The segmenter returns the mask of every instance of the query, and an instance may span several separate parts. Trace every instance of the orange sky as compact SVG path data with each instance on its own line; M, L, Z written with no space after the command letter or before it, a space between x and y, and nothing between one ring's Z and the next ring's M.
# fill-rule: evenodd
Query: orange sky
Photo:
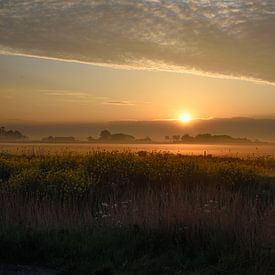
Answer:
M249 117L274 117L275 86L257 83L250 81L214 78L183 73L143 71L106 68L85 64L39 59L30 57L10 56L1 55L0 60L0 97L1 101L0 116L2 121L9 120L17 120L43 122L76 122L124 120L141 120L176 119L183 113L188 112L195 118L228 117L242 116Z
M138 1L126 0L107 1L89 0L69 1L65 0L39 1L25 0L1 1L0 14L0 121L71 122L86 122L124 120L154 120L177 119L185 112L194 118L233 117L261 117L274 118L275 86L275 2L268 0L197 1L149 0Z

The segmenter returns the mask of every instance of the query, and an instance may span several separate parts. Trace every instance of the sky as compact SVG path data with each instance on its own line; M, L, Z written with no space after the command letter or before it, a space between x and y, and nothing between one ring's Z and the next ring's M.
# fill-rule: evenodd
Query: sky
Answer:
M93 65L16 56L2 56L0 58L0 94L1 102L0 115L2 121L57 122L85 122L123 120L143 120L176 119L184 112L190 113L195 118L232 117L238 116L245 117L275 117L275 86L257 83L250 81L216 78L194 75L186 73L129 70L99 67Z
M178 119L182 113L189 113L192 118L205 120L216 118L246 117L275 119L275 4L274 0L226 0L222 1L194 0L96 0L0 0L0 122L71 123L85 123L115 121L152 121Z

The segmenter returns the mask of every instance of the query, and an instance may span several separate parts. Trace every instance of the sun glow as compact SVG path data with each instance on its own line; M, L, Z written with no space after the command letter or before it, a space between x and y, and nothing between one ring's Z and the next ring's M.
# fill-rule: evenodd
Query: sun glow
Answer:
M183 113L182 115L181 113L179 120L184 123L189 123L191 120L191 115L188 113Z

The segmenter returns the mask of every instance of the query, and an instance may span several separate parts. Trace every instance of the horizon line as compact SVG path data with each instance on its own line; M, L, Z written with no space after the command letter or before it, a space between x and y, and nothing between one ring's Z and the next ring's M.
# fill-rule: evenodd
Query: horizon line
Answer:
M0 121L1 124L58 124L99 124L118 123L122 123L131 122L135 123L144 122L180 122L182 121L178 118L162 118L158 119L149 119L147 120L143 119L137 120L139 119L129 119L113 120L83 121L33 121L27 120L13 119L9 119ZM266 117L266 116L261 117L243 116L233 116L231 117L209 117L193 118L191 119L189 124L192 124L192 122L201 121L222 120L239 119L260 120L275 120L275 116Z

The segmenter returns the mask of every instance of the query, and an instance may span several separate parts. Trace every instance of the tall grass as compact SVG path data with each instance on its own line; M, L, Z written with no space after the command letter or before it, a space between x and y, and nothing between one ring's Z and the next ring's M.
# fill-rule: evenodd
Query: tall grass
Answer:
M275 181L271 175L275 167L275 161L269 158L245 159L176 155L140 152L136 153L96 152L87 156L37 156L33 155L23 156L0 155L0 211L1 231L0 240L6 252L12 251L14 259L25 262L45 263L54 266L67 267L67 272L93 274L100 265L99 272L130 272L142 270L144 274L174 274L182 272L197 272L201 274L219 274L232 271L244 273L246 271L264 274L273 272L275 224L273 220L274 210ZM33 256L26 259L26 254L33 248L42 252L40 259ZM12 257L6 256L0 245L0 258L6 261L12 261ZM79 268L78 261L83 261L83 270ZM62 254L62 247L70 251ZM126 240L127 244L118 244Z

